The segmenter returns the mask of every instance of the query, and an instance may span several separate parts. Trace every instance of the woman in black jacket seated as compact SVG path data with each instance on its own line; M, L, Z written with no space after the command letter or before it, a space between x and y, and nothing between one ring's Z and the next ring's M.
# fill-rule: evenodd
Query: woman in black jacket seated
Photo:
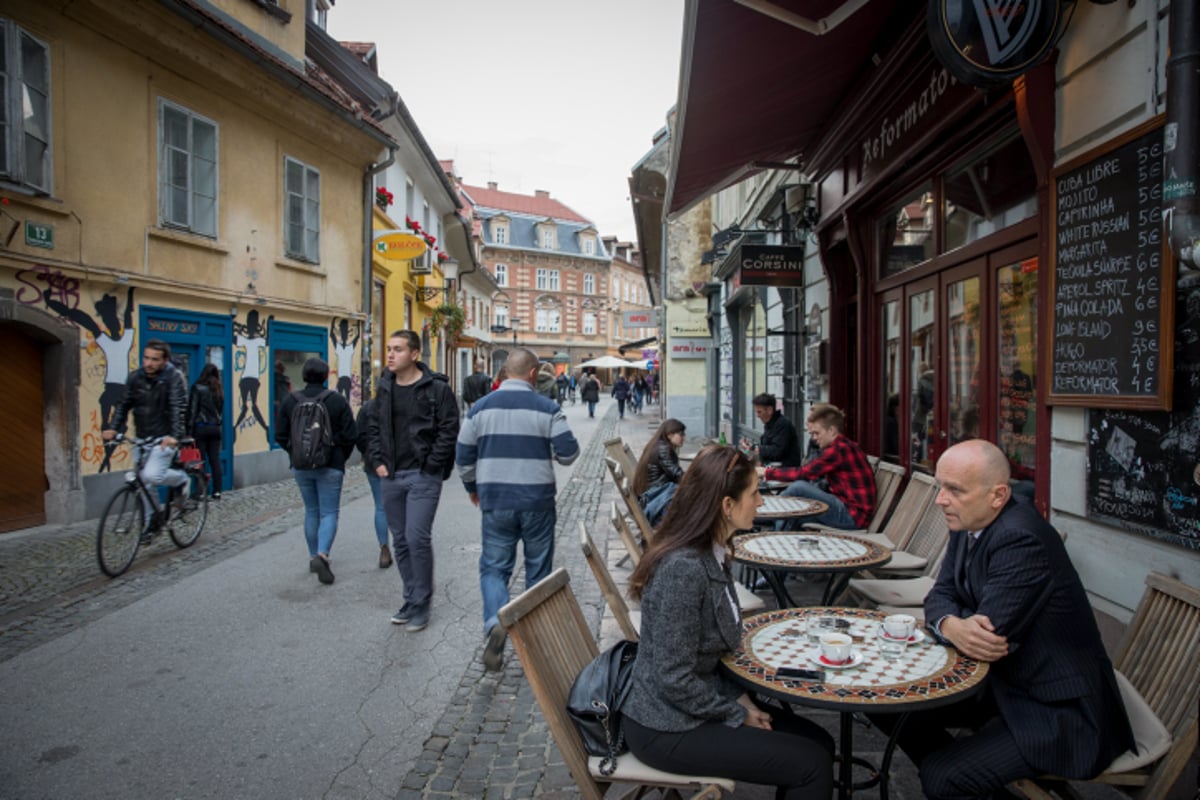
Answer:
M818 725L775 708L770 713L717 669L721 658L738 646L741 633L740 614L727 562L729 541L736 531L750 528L761 500L753 463L733 447L710 446L702 450L686 473L654 542L632 574L628 591L642 602L641 636L629 695L622 709L625 739L634 755L649 766L676 773L707 775L778 786L777 797L789 800L826 800L832 793L832 738Z
M685 425L679 420L672 418L664 421L644 449L636 468L632 483L632 490L645 512L650 523L654 526L660 521L683 474L679 461L678 452L684 441Z

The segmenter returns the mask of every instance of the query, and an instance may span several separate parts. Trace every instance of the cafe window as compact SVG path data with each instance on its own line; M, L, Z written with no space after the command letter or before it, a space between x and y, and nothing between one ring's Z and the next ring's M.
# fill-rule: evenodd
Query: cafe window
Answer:
M943 179L944 203L944 249L949 251L968 244L1035 215L1037 210L1036 177L1031 159L1018 129L1014 127L1003 132L948 172Z
M884 304L882 317L883 337L883 456L885 460L895 463L900 462L900 442L907 440L909 425L900 425L901 376L903 368L901 349L900 301L891 301Z
M1015 487L1032 490L1036 453L1036 374L1038 339L1037 308L1038 263L1036 257L1001 267L997 273L998 342L997 379L999 398L997 442L1008 458Z
M934 227L936 215L932 185L928 183L893 206L877 220L876 228L880 251L880 262L884 277L894 275L909 269L933 257L936 253Z
M742 310L742 343L743 353L742 396L740 406L741 425L747 429L762 429L754 413L752 400L754 396L767 390L766 385L766 371L767 329L765 308L756 290L753 304Z

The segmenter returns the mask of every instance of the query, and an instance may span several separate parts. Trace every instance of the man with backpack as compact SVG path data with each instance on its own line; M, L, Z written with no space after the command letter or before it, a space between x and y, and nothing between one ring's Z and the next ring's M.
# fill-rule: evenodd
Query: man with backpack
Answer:
M357 436L355 419L347 400L339 393L324 387L329 373L329 364L318 358L309 358L303 366L304 389L293 392L282 400L276 423L275 441L288 452L293 474L305 506L304 531L310 557L310 571L316 573L321 584L330 584L335 581L330 566L330 553L337 530L346 458L353 452Z
M394 559L403 582L404 605L390 618L393 624L406 625L409 632L419 631L428 626L433 587L432 527L444 481L453 472L455 443L459 432L459 407L446 375L434 372L420 362L421 338L410 329L393 332L387 342L387 368L378 381L376 412L368 415L368 456L381 480L384 508L393 539Z

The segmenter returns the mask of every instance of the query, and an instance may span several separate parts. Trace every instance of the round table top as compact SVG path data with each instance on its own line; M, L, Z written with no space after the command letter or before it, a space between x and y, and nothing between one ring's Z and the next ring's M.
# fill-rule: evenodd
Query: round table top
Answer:
M821 514L828 510L828 506L825 502L798 497L770 496L764 496L762 505L755 510L755 519L767 519L771 520L790 519Z
M765 532L740 535L733 538L733 556L736 561L757 567L791 571L822 571L827 572L856 571L884 565L892 559L892 551L888 548L850 535L822 532Z
M812 607L770 611L744 617L742 639L739 649L722 659L722 664L736 681L750 688L788 702L845 711L903 712L953 703L979 690L990 665L965 657L952 648L938 644L927 630L922 641L910 644L899 661L884 661L875 642L884 613L865 609L836 607ZM862 655L862 664L841 670L825 668L812 660L820 651L807 639L807 621L822 616L835 616L848 620L856 652ZM824 671L822 681L779 677L774 671L781 667L794 667Z

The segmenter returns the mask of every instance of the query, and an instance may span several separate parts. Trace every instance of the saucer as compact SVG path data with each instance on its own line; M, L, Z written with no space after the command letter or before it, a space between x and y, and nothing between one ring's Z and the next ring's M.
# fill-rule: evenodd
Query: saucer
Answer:
M851 657L846 663L840 664L836 664L827 660L819 650L813 650L808 653L809 660L818 665L827 669L838 670L842 670L857 667L863 662L865 657L862 652L856 650L852 650Z
M922 641L927 637L922 629L915 629L913 634L908 639L908 643L914 644ZM880 625L877 631L878 635L882 638L896 640L896 637L893 637L886 633L885 629Z

